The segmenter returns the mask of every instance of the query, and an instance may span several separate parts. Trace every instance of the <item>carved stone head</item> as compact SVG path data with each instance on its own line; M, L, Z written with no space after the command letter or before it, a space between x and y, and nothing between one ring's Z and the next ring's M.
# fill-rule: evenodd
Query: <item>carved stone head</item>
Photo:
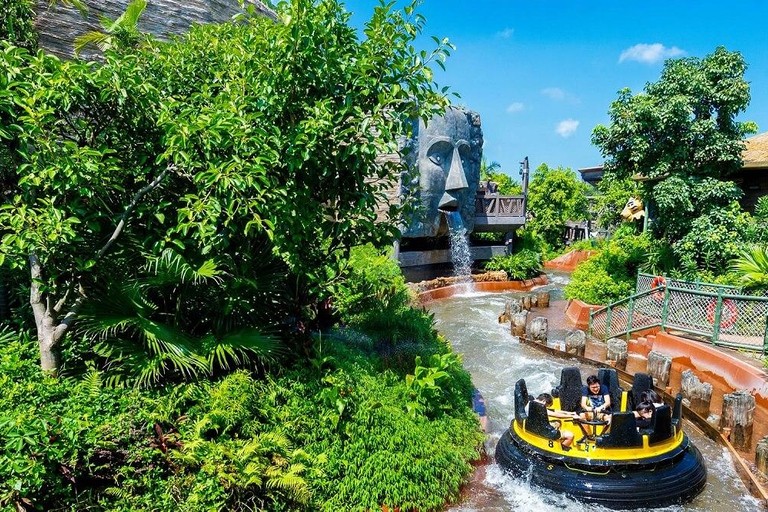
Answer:
M443 115L434 117L426 124L421 120L414 127L414 137L411 150L407 156L409 164L418 170L411 181L403 184L403 193L416 196L419 207L413 216L407 220L402 235L410 238L438 236L448 233L444 212L458 211L468 232L474 228L475 196L478 187L483 141L479 115L473 112L451 107Z

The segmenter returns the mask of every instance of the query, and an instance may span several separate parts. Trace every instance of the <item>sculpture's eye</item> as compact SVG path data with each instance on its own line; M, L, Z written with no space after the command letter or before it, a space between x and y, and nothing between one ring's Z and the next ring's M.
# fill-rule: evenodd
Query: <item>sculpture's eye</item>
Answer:
M440 154L432 154L429 158L434 164L438 165L442 165L442 164L444 160L442 155Z

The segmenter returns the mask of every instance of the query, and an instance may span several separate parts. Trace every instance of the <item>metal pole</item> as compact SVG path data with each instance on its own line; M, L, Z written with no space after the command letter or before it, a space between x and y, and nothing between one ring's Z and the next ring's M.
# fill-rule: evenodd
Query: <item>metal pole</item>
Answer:
M718 344L720 332L721 324L722 309L723 299L722 295L723 291L722 288L718 288L718 295L716 301L716 305L714 313L714 318L713 333L712 342L715 346Z
M522 178L523 211L523 218L525 218L527 213L527 195L528 191L529 171L529 160L527 156L520 163L520 171Z
M764 356L768 353L768 314L766 314L765 322L766 324L764 336L763 352L762 352Z
M665 332L668 319L669 307L670 295L670 291L668 286L665 282L664 287L665 289L664 294L662 311L661 318L661 330Z

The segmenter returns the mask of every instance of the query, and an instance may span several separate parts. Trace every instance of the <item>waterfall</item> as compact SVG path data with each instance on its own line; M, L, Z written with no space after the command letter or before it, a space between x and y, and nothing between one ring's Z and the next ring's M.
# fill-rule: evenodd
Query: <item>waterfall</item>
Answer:
M445 212L447 222L449 229L449 237L452 261L457 284L464 284L465 292L469 292L472 287L471 271L473 262L469 246L469 241L467 231L463 224L462 219L458 211Z

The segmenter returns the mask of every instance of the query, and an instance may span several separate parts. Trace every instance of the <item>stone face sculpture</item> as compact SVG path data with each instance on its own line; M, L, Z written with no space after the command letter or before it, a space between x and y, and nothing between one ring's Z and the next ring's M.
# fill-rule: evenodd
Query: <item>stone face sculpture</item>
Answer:
M418 208L414 215L407 219L403 230L403 236L410 238L440 236L449 232L444 213L458 212L467 231L471 232L474 226L475 205L474 201L479 182L483 140L478 113L451 107L443 115L434 117L426 124L421 120L414 124L414 135L405 153L410 168L419 170L412 181L403 183L402 194L416 196Z

